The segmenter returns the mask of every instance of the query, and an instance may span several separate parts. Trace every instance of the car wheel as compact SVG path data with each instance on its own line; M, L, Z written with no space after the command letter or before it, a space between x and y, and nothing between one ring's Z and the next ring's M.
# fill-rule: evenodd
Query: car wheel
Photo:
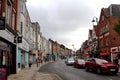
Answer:
M97 68L97 74L101 74L102 73L100 68Z
M88 71L89 71L89 69L86 65L85 70Z

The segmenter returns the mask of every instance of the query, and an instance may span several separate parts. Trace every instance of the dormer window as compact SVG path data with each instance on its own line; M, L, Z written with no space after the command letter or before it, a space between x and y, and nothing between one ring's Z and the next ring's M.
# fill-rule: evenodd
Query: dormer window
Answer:
M102 16L102 21L104 21L104 16Z
M106 32L110 31L109 30L108 23L106 26Z

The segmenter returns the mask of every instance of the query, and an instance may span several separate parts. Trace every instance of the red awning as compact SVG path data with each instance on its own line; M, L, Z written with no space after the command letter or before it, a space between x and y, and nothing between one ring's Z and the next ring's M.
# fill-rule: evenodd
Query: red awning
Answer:
M111 54L107 53L100 53L100 56L109 56Z
M87 53L84 53L83 56L88 57L86 56L91 56Z

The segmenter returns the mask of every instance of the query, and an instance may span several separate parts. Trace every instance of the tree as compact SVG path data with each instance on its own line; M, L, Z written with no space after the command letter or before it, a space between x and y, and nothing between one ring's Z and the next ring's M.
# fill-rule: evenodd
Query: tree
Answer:
M113 25L115 26L114 29L120 36L120 19L118 23L118 24Z

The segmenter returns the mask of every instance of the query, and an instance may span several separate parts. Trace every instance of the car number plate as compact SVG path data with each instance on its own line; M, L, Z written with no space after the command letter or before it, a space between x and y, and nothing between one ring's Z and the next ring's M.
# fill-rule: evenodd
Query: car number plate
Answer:
M110 69L110 71L115 71L115 69Z

